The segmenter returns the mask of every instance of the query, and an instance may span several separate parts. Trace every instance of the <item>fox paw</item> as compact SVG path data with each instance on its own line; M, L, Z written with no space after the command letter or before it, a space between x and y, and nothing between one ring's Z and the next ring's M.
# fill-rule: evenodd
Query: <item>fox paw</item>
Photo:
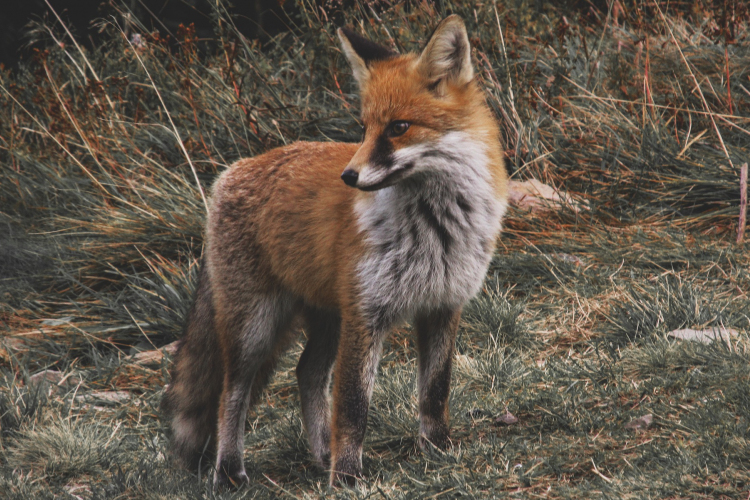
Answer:
M324 453L319 456L316 456L316 461L319 466L324 470L330 470L331 464L331 455L329 450L328 452Z
M337 471L332 471L331 474L330 485L335 487L341 485L341 486L354 487L358 479L362 479L362 473L348 473Z
M224 490L227 489L235 489L249 483L249 479L244 469L244 466L241 461L222 460L218 465L214 477L214 489Z
M352 487L356 485L357 480L363 478L361 465L358 460L337 460L336 466L331 472L330 481L330 485L336 487L334 486L342 485Z
M419 435L419 446L422 451L424 451L432 447L434 447L440 450L446 450L451 447L452 443L448 432L437 432L428 437L423 435Z

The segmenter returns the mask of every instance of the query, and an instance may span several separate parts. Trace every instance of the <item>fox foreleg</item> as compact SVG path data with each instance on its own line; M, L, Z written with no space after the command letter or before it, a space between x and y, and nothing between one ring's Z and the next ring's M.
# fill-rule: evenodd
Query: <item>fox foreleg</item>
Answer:
M423 449L427 442L443 450L450 444L449 433L449 397L453 352L460 316L460 309L443 308L418 315L415 322L417 332L419 365L418 386L420 421L420 445Z
M330 484L335 485L339 483L353 485L362 474L362 448L365 435L369 405L381 352L385 331L372 329L362 319L343 319L342 328L334 374L334 410L331 435L331 467Z

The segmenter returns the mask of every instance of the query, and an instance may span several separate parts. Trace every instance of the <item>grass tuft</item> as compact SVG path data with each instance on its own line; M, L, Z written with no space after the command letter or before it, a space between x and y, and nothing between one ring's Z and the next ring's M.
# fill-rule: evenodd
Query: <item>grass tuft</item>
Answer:
M78 477L98 474L105 470L116 456L119 442L111 439L112 429L96 424L86 424L63 419L55 419L55 421L45 423L44 427L31 429L22 433L14 442L7 455L7 464L22 474L42 474L48 481L65 482Z
M740 311L733 309L726 297L717 296L716 290L698 281L690 283L682 281L679 275L668 274L644 285L630 288L623 292L619 304L614 307L611 314L610 333L609 338L618 344L665 336L669 332L677 329L686 328L734 327L747 328L747 316Z

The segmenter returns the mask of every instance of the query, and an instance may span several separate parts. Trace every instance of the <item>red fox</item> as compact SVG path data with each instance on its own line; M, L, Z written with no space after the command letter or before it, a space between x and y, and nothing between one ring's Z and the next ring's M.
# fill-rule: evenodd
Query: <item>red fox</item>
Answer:
M454 344L462 306L480 290L500 232L508 191L499 128L474 77L469 41L463 21L455 14L441 21L421 53L400 55L342 27L337 33L360 90L364 136L360 144L298 142L234 164L220 176L213 188L206 230L206 244L195 297L163 404L170 420L174 456L185 465L196 467L205 454L216 454L214 486L235 485L248 481L243 461L244 426L248 409L258 400L279 358L291 340L296 316L303 318L307 342L296 369L304 425L313 457L330 475L330 484L353 483L362 472L361 457L369 404L384 338L397 323L410 320L416 329L418 357L419 440L442 448L449 444L448 398ZM332 405L328 388L334 374Z

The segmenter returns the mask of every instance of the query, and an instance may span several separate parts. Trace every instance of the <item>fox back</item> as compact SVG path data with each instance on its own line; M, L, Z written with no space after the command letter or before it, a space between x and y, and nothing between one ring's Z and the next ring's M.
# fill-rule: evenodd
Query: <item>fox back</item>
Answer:
M308 341L297 368L304 423L314 458L329 472L331 482L350 482L361 474L361 454L369 402L384 336L401 320L412 321L416 327L419 356L420 442L445 447L449 442L447 405L453 347L462 306L479 291L492 256L506 206L507 182L499 130L473 74L468 38L462 20L452 15L441 22L421 54L397 54L346 29L339 30L340 41L360 90L364 131L362 143L298 143L238 162L221 175L213 189L206 232L206 245L199 285L164 403L170 415L176 458L193 465L204 451L216 451L216 485L246 482L242 451L245 415L272 373L276 360L290 341L297 316L302 318ZM332 418L329 391L332 371L335 375Z

